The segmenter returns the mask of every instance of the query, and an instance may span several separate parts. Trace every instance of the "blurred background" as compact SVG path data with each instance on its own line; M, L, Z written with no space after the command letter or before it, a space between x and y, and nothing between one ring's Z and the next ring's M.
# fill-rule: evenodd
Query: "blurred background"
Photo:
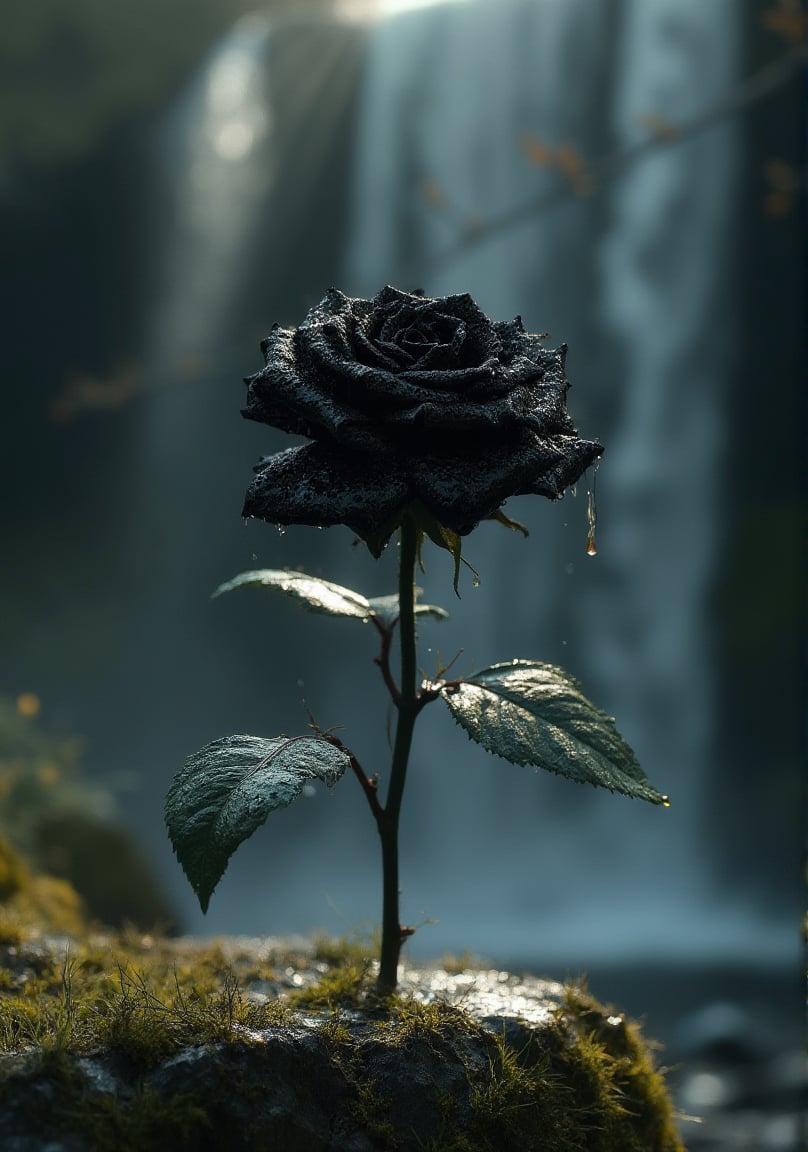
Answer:
M464 578L456 600L446 553L427 552L424 597L451 610L450 621L422 625L419 656L426 675L460 650L458 675L516 656L563 664L618 723L654 785L673 799L666 811L506 764L470 744L438 704L421 718L402 819L403 916L421 927L408 948L419 957L470 950L500 963L561 976L588 970L593 991L646 1018L682 1065L680 1106L710 1121L685 1133L692 1148L795 1148L801 1017L803 384L804 368L804 14L796 0L354 0L306 5L250 0L142 0L137 7L94 0L44 0L4 7L0 56L0 188L5 371L0 469L0 829L43 869L70 877L99 917L200 933L354 932L381 915L377 833L353 779L278 814L235 855L204 919L171 851L162 822L163 795L185 756L223 734L305 732L309 709L323 727L339 724L368 771L387 771L386 709L371 628L308 615L272 593L251 588L211 602L217 584L246 568L296 566L375 596L395 590L395 556L375 562L347 531L242 525L240 503L258 457L297 441L240 419L244 376L262 366L258 343L274 322L296 325L330 285L367 297L386 283L435 295L468 291L494 320L521 314L527 328L568 344L569 407L582 434L607 446L597 477L598 556L586 556L588 478L560 503L521 497L508 504L531 538L486 523L465 544L482 584Z

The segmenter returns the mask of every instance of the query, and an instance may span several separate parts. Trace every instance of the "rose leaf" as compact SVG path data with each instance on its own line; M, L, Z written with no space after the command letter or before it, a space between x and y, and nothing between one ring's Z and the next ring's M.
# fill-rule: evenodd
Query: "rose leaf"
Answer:
M370 601L359 593L328 581L301 573L280 570L264 569L241 573L218 587L211 597L248 585L258 585L273 588L299 600L311 611L334 616L345 616L367 620L373 613Z
M577 681L560 668L538 662L518 660L493 665L461 681L443 684L441 694L456 720L478 744L512 763L540 767L579 782L584 782L657 804L668 804L667 798L650 786L631 749L618 732L613 720L584 696Z
M234 735L213 741L191 756L174 777L165 802L165 821L176 856L199 899L203 913L207 911L210 897L236 848L262 824L273 810L290 804L301 792L308 781L318 779L332 788L350 763L348 755L324 739L314 736L269 739L245 735Z
M399 616L399 598L397 594L370 598L369 603L374 614L385 627L389 627L397 621ZM441 620L448 618L449 613L440 606L416 603L414 610L416 616L430 616L436 619ZM420 593L421 589L416 587L415 592L416 596Z

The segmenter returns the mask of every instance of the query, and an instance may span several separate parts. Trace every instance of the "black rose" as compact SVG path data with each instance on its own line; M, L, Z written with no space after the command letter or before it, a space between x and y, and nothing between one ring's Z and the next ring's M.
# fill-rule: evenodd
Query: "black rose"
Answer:
M580 440L566 410L565 346L546 350L538 337L525 332L521 320L491 322L467 293L434 299L387 287L371 300L353 299L332 288L296 330L276 326L262 345L267 367L248 379L244 416L309 438L314 442L262 459L247 493L243 514L278 524L347 525L378 555L408 509L423 509L443 527L464 536L482 519L496 515L507 497L534 492L555 499L603 452L599 442Z

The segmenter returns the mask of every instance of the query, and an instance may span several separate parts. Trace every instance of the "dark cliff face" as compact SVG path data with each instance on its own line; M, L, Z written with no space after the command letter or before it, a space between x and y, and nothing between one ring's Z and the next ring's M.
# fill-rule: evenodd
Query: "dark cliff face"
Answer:
M0 1145L11 1152L37 1152L46 1145L61 1152L100 1152L159 1147L195 1150L338 1152L439 1149L467 1152L518 1149L669 1152L681 1150L664 1085L633 1025L604 1008L585 992L552 982L467 967L404 969L401 995L382 1004L369 998L372 974L360 948L302 943L291 953L279 940L222 940L211 946L149 937L72 943L53 937L5 945L0 956L5 1052L0 1058Z

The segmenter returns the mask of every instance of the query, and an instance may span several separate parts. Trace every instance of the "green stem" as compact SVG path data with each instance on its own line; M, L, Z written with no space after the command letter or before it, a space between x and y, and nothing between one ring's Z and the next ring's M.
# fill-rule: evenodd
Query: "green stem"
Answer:
M402 944L409 932L401 926L399 915L398 844L399 818L415 720L419 710L417 693L414 596L414 575L416 556L417 530L413 519L406 516L401 527L399 570L399 628L401 663L401 676L398 702L398 718L387 801L379 824L382 852L383 880L383 906L380 968L376 989L380 996L389 995L395 990L398 978L398 962Z

